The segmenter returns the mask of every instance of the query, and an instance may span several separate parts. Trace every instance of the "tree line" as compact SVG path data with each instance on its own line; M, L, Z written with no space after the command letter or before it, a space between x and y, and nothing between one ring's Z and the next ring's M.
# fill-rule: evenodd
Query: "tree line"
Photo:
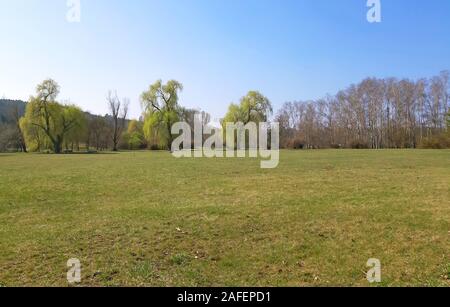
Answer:
M30 151L61 153L68 153L76 151L130 150L147 149L166 149L170 148L173 138L170 126L179 121L184 121L194 125L194 119L197 114L201 116L204 126L211 120L208 113L182 107L178 101L179 94L182 89L182 85L174 80L164 84L159 80L153 84L141 96L142 105L144 112L139 120L128 120L129 98L119 98L116 92L110 91L106 98L109 113L103 117L94 115L84 112L78 107L74 105L63 104L57 101L60 88L56 81L50 79L44 81L37 86L35 95L19 109L20 103L9 101L0 105L3 106L0 119L8 118L8 122L0 122L0 151L12 150L25 152Z
M399 80L394 78L384 79L368 78L359 83L339 92L335 95L312 101L306 101L286 102L276 116L276 120L280 123L281 134L280 138L284 147L293 148L368 148L372 149L393 148L414 148L421 147L444 148L450 146L448 137L449 113L449 71L444 71L440 75L427 79L422 79L415 81L404 79Z
M369 78L334 95L313 101L286 102L274 117L272 103L258 91L251 91L236 104L231 103L222 121L223 125L228 122L241 122L245 124L252 122L266 122L272 119L280 123L280 139L282 148L303 149L334 148L369 148L373 149L392 148L443 148L450 147L449 127L450 123L449 104L449 72L444 72L432 78L415 80L381 79ZM141 94L142 115L139 120L128 120L129 98L119 98L116 92L110 91L105 99L110 113L104 116L97 116L82 111L78 106L58 103L59 85L49 78L38 85L35 93L26 104L15 101L4 101L0 106L0 151L6 150L52 152L57 153L79 151L158 149L169 149L175 137L170 130L173 124L180 121L186 122L193 128L196 115L205 128L210 122L211 116L204 111L185 108L180 105L178 97L184 85L172 79L165 84L159 79Z
M26 152L27 150L25 142L19 123L20 119L24 112L26 106L25 102L18 100L12 100L0 99L0 152L10 149L24 151Z

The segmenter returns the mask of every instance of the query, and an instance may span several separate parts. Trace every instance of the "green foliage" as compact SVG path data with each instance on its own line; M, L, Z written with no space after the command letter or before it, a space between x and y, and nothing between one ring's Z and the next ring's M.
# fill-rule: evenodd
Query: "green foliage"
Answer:
M31 97L26 109L25 114L20 123L23 130L28 147L35 150L47 149L51 149L56 153L60 153L63 145L65 141L73 141L81 138L86 131L86 122L83 111L74 105L62 105L55 101L59 91L59 86L54 80L46 80L37 86L37 96Z
M65 142L68 146L68 144L74 144L74 143L78 145L86 139L88 131L88 122L84 113L80 109L75 106L66 106L68 113L68 117L74 119L76 123L73 128L68 131L65 138Z
M123 144L127 147L125 148L132 150L136 150L145 148L146 143L144 133L143 131L144 125L142 122L135 120L131 120L128 126L128 130L122 135Z
M169 131L167 127L167 123L165 123L162 117L162 113L156 112L154 113L147 113L145 116L144 125L143 127L144 135L146 139L150 145L157 145L162 148L166 148L170 145L168 141L170 136Z
M39 114L38 103L28 103L25 110L25 115L20 120L20 126L24 134L25 141L30 152L48 149L51 147L50 141L43 129L33 124L34 121L40 121L38 114Z
M178 104L179 92L183 90L183 85L177 81L173 80L168 81L166 85L163 85L161 80L157 80L154 84L150 86L148 90L141 95L141 99L145 112L145 120L143 129L145 136L151 145L158 144L163 146L169 148L172 142L173 137L171 131L172 125L180 120L180 116L182 109Z
M243 121L244 116L245 118L244 112L240 106L236 104L233 103L229 106L228 111L223 119L223 122L226 123L234 123L238 122Z
M232 123L241 122L245 124L252 122L258 123L267 121L269 116L272 114L273 110L271 103L267 98L260 93L256 91L250 91L247 95L241 98L239 105L232 103L229 107L228 111L223 120L223 123Z
M245 125L251 122L258 123L267 121L269 116L272 114L273 110L271 103L268 99L260 93L256 91L250 91L247 95L241 98L239 105L232 103L229 107L228 111L222 121L222 128L224 141L226 138L226 127L227 123L237 123L239 122Z

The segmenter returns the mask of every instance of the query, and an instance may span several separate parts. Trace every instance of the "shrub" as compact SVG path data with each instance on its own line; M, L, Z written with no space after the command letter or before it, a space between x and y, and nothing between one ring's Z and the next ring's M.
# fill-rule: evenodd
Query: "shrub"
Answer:
M287 148L292 149L298 150L303 149L305 148L305 144L303 140L299 139L292 139L287 142Z
M160 147L157 145L155 144L153 144L149 146L149 149L152 151L156 151L160 150Z
M333 149L341 149L344 147L340 144L332 144L329 146Z
M439 134L441 135L437 135L425 138L422 141L419 145L419 148L426 149L443 149L450 148L450 138L449 136L444 134Z
M354 141L350 144L352 149L367 149L369 148L368 144L360 141Z

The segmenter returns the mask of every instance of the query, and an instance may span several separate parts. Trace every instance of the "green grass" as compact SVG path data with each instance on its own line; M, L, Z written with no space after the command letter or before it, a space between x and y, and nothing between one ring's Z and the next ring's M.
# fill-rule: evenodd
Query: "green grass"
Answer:
M176 159L164 152L144 152L90 155L70 155L12 154L0 155L0 286L66 286L67 259L76 257L82 261L82 286L334 286L367 286L365 262L370 258L381 259L383 286L450 286L450 151L331 151L282 151L280 166L272 170L262 170L257 159Z

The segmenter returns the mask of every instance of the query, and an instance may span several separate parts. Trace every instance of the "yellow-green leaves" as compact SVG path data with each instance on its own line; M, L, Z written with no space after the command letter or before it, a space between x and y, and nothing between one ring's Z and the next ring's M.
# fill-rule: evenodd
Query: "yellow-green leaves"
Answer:
M150 86L148 90L141 95L141 102L146 114L145 115L144 132L147 139L151 144L149 145L162 145L169 148L172 140L171 126L179 120L181 107L178 105L179 94L183 89L183 85L177 81L173 80L168 81L167 84L163 85L160 79Z
M257 123L267 121L268 118L273 111L271 103L267 98L257 91L250 91L246 96L242 97L239 105L233 104L230 105L227 113L224 119L223 118L223 123L232 123L241 122L245 124L252 122Z
M67 138L75 139L80 137L86 130L86 122L84 114L78 107L71 105L63 105L55 101L59 91L59 85L54 81L50 79L44 81L37 86L37 93L36 97L31 97L26 109L25 115L20 122L21 128L23 129L27 145L33 150L51 149L56 153L60 153L63 145Z

